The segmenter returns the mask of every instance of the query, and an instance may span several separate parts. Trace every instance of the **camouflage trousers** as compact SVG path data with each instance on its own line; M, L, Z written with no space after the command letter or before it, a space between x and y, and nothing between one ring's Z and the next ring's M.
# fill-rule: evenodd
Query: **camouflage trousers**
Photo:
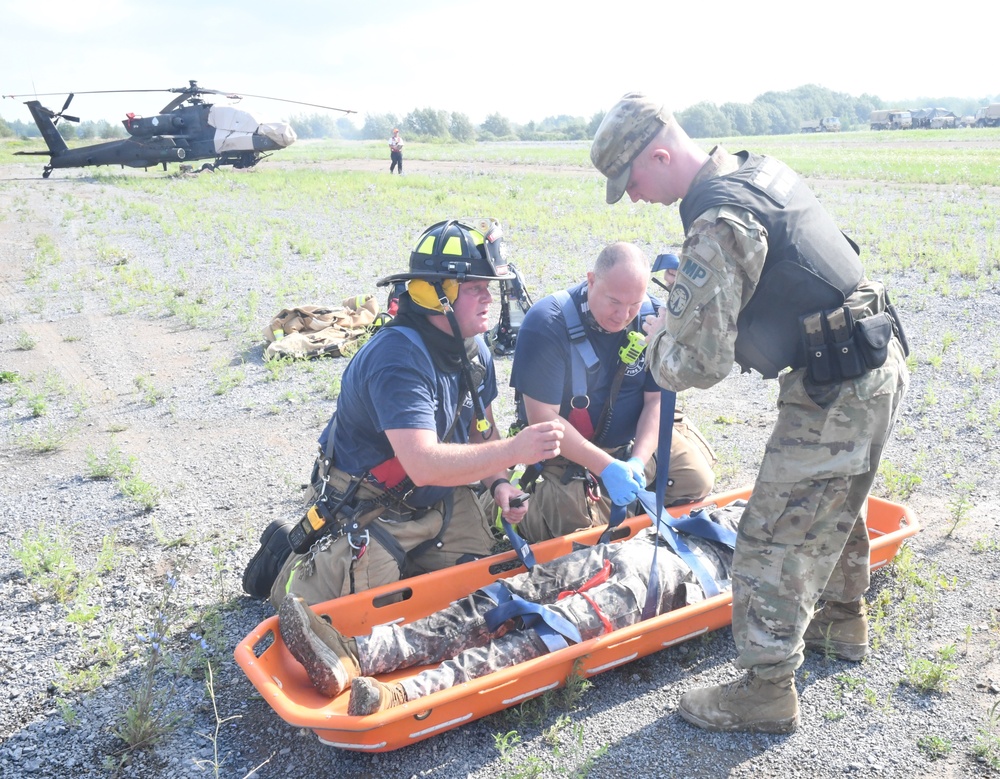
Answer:
M434 665L402 681L409 701L542 655L549 651L534 629L522 627L519 619L509 620L491 634L483 616L498 604L483 591L478 590L429 616L407 624L390 624L375 626L370 635L356 638L362 674L372 676L415 666ZM529 601L546 605L578 627L583 641L638 622L645 602L656 537L648 528L626 542L585 547L503 581L511 592ZM656 558L661 587L658 613L663 613L704 599L702 588L688 566L661 541ZM732 551L714 542L689 537L687 542L723 589L727 588ZM743 507L732 505L712 513L712 518L725 527L736 529ZM608 566L607 580L585 586Z
M581 478L574 478L562 483L566 470L577 466L564 458L558 457L546 462L540 478L535 487L526 517L518 526L518 532L532 544L580 530L605 524L609 521L611 504L606 496L596 500L588 494L585 481ZM665 502L670 505L696 501L708 495L714 486L713 467L717 460L715 453L696 427L680 414L676 414L671 441L669 476ZM657 462L655 454L646 464L645 473L648 486L655 483ZM605 450L614 455L615 450Z
M778 417L767 446L749 504L740 523L733 566L733 634L738 653L737 666L753 670L764 679L781 679L803 663L803 636L819 599L844 602L859 600L869 586L870 548L866 525L867 498L909 380L901 345L893 338L885 365L856 379L828 385L811 384L803 368L779 376Z

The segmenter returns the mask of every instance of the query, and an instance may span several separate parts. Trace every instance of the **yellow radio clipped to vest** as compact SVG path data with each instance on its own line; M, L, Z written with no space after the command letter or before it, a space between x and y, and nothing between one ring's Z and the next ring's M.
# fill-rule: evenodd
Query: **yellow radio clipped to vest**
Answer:
M636 331L630 331L628 334L628 341L619 351L619 356L622 362L627 365L631 365L635 364L646 347L646 340L644 335Z

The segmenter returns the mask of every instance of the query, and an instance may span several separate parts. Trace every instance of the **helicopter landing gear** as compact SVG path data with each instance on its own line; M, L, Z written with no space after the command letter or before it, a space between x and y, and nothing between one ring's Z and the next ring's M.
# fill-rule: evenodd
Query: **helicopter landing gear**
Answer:
M233 164L234 168L239 169L247 169L253 167L259 160L259 155L252 152L247 152L239 155L239 157Z
M49 178L53 169L50 165L44 166L42 177L45 179Z

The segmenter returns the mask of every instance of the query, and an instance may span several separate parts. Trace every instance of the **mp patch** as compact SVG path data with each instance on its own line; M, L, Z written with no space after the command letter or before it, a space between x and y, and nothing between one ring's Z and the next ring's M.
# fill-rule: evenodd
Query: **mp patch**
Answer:
M689 257L685 257L681 265L680 274L690 280L693 285L699 288L703 287L708 280L711 274L709 269Z
M692 297L690 290L682 283L679 281L675 283L668 299L667 308L671 316L676 317L680 317L686 309Z

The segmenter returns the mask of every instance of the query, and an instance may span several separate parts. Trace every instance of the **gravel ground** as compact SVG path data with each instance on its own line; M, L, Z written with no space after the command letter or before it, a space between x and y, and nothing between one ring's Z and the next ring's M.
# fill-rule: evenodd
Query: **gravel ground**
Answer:
M73 175L41 181L34 166L0 166L0 368L4 373L0 427L0 776L41 778L88 777L450 777L574 776L604 746L588 775L614 777L958 777L992 774L973 754L1000 692L997 559L1000 544L997 453L1000 295L995 275L967 294L968 281L953 279L954 295L915 270L886 276L920 358L888 458L900 476L878 480L875 494L889 495L911 478L907 501L925 528L910 544L909 576L891 568L876 574L871 597L887 596L886 632L864 664L849 664L810 655L798 675L803 725L793 736L721 735L696 731L675 715L677 699L687 689L736 677L728 629L597 676L554 743L555 713L538 725L495 715L396 752L368 755L338 750L283 722L257 694L232 659L232 649L272 609L241 594L240 575L268 521L301 512L301 484L310 469L315 438L329 414L345 359L302 364L275 373L264 366L256 334L278 309L275 286L300 293L300 303L335 303L343 296L374 290L370 280L399 266L426 217L422 211L387 225L362 202L327 213L302 206L298 227L331 250L322 274L332 274L336 295L319 297L315 259L282 245L232 260L219 222L258 217L241 174L232 172L198 203L208 225L203 235L181 230L143 205L163 202L149 181L183 201L199 184L150 174L142 185ZM682 403L719 451L719 489L749 485L774 416L775 385L736 373L711 391L683 394ZM900 217L901 230L918 231L922 220L961 201L982 215L1000 208L1000 193L905 187L860 188L818 181L815 188L838 215L874 214L891 202L920 202L918 212ZM178 716L177 726L148 749L126 754L116 732L137 691L148 689L149 633L165 631L153 707ZM15 552L41 537L79 571L66 598L28 578ZM920 692L902 681L914 659L939 661L943 650L952 664L946 691ZM133 484L160 492L149 512L113 479L96 478L100 464L132 468ZM516 728L521 742L502 755L493 736ZM183 304L196 299L211 307L213 320L200 322ZM408 176L436 175L433 164L407 160ZM213 658L212 700L203 674L205 653ZM442 178L485 175L451 166ZM508 399L498 404L502 427L511 419ZM995 251L985 234L977 239L981 252ZM505 385L510 361L500 359L501 382ZM932 760L931 742L944 753Z

